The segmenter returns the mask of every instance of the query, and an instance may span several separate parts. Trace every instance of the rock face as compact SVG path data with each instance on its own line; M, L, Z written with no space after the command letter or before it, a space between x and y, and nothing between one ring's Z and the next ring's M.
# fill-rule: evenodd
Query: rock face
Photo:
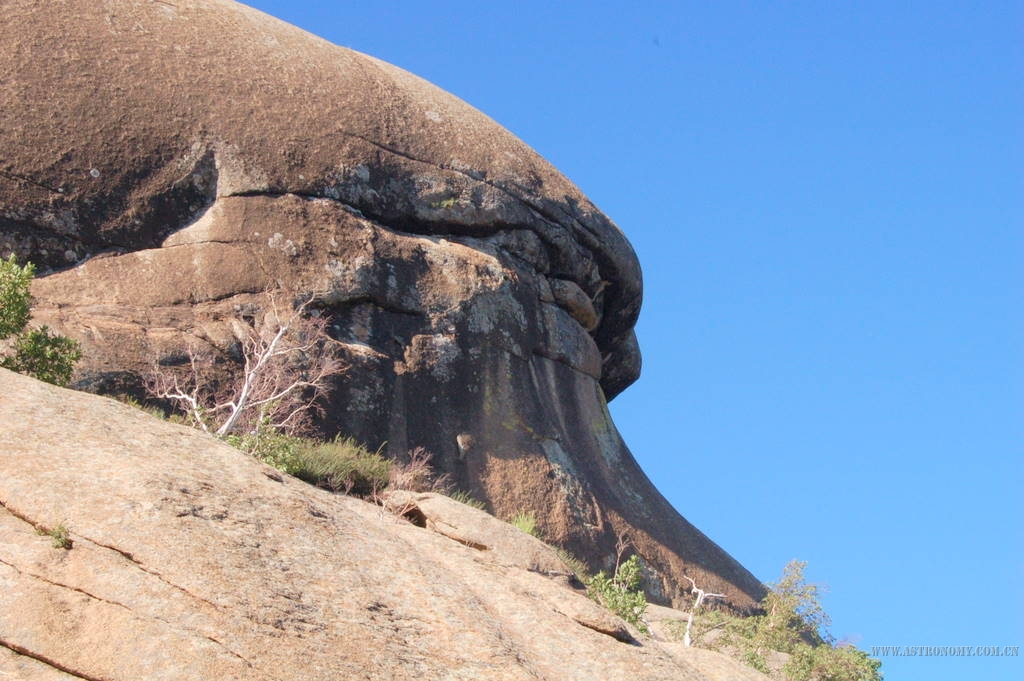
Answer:
M646 681L720 679L762 681L766 678L720 655L641 635L564 583L568 571L549 547L480 511L436 495L393 495L388 505L407 514L414 508L427 528L418 527L384 509L351 497L337 496L285 476L207 435L162 421L107 398L60 389L0 369L0 677L31 681L188 679L306 681L334 679L493 679ZM55 548L41 530L68 527L71 548Z
M374 447L385 441L393 456L421 446L433 453L435 464L501 516L532 509L546 535L598 568L612 561L617 536L625 532L648 566L651 596L670 603L686 591L685 573L744 609L762 594L758 580L674 511L643 475L611 422L605 403L637 378L641 359L633 331L641 299L640 269L623 234L565 178L500 126L456 98L393 66L336 46L228 0L14 1L5 3L0 68L6 103L0 112L0 251L34 261L48 274L35 282L36 318L81 341L85 352L75 386L96 392L137 391L155 362L172 363L191 347L232 356L243 320L258 320L271 299L311 297L339 340L349 372L337 382L320 429L328 436L342 431Z

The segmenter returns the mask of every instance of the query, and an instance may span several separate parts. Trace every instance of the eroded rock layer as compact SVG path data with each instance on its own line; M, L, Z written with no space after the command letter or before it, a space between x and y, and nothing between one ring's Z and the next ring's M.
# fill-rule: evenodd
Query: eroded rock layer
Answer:
M228 0L181 0L177 2L62 0L45 3L17 0L5 4L0 69L6 104L0 111L0 251L35 261L48 274L36 284L37 318L82 341L85 352L76 385L96 391L135 390L155 362L167 362L198 346L228 355L238 341L240 320L257 318L275 296L312 297L341 345L349 370L336 384L321 427L326 435L344 431L374 447L385 440L394 455L422 446L434 454L435 464L501 516L532 509L548 537L599 567L613 559L616 538L625 532L648 565L652 594L670 601L686 590L686 573L745 608L761 593L757 580L673 510L641 472L612 424L605 404L639 375L639 352L633 331L642 295L639 265L625 237L579 190L512 134L460 100L393 66L337 46Z

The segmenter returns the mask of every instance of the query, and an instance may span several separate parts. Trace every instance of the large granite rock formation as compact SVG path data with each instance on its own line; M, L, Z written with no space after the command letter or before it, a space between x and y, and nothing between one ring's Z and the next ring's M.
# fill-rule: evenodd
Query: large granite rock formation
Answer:
M492 679L500 680L763 681L768 678L721 655L638 634L566 583L567 569L548 546L481 512L441 496L417 495L392 499L399 509L422 508L424 529L370 503L320 490L281 474L205 434L161 421L110 399L61 389L0 369L0 672L0 678L27 681L142 681L195 679L253 681ZM44 533L62 524L69 530L70 548L55 548ZM681 619L682 613L659 609L655 617Z
M744 609L759 597L761 586L745 569L681 517L655 490L624 446L609 416L605 403L637 378L641 361L633 330L641 299L640 269L626 238L572 184L514 136L463 102L398 68L333 45L230 0L13 1L5 3L0 66L5 102L0 118L0 251L33 260L48 274L36 282L37 318L82 341L85 353L76 386L100 392L135 390L155 362L171 362L196 345L229 355L239 336L239 320L257 318L271 295L312 296L340 342L350 369L335 387L321 431L349 433L373 447L386 440L393 455L424 446L459 485L486 501L498 516L532 509L547 536L599 567L613 559L617 535L626 533L649 568L651 596L670 602L686 591L685 573Z

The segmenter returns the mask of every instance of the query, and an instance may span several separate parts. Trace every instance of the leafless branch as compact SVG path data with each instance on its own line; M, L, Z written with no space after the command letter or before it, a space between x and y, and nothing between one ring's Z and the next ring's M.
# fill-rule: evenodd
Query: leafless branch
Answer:
M688 614L687 623L684 635L684 645L688 647L692 646L691 634L691 630L696 612L707 598L718 598L723 599L728 597L725 594L711 593L697 587L695 580L687 575L682 576L691 583L692 591L695 595L695 601Z
M613 574L618 574L619 568L621 564L623 555L627 552L632 545L628 532L624 531L617 535L615 568Z
M153 396L172 401L204 430L221 436L246 429L253 430L266 427L295 433L303 428L329 390L331 378L344 372L344 366L336 357L323 318L309 314L309 300L284 314L270 295L271 305L265 312L260 329L255 323L248 328L248 335L242 339L242 369L233 387L214 393L211 387L215 375L213 358L201 356L191 348L188 368L183 372L155 370L148 385Z

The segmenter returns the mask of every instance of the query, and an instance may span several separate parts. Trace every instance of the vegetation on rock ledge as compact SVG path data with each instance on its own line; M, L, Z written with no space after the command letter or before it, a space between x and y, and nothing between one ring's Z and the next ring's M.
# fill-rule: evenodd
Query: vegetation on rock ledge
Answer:
M606 607L626 621L635 626L643 633L647 633L647 626L640 620L648 607L644 591L640 588L641 576L641 564L638 556L634 555L617 566L613 575L609 576L603 571L587 580L586 584L588 592L595 601Z
M769 590L762 602L762 614L750 617L735 617L716 609L698 619L694 640L698 646L729 653L750 666L780 681L882 681L881 662L846 642L837 642L827 629L831 623L819 600L820 587L804 580L805 562L793 561L786 566L779 582L768 585Z
M70 380L75 364L81 356L79 345L76 341L61 335L52 334L46 326L29 329L28 324L31 317L32 297L30 291L30 284L36 269L31 262L22 267L18 266L12 253L7 260L0 259L0 342L13 337L13 343L7 354L0 356L0 367L30 375L40 380L62 386L66 385Z

